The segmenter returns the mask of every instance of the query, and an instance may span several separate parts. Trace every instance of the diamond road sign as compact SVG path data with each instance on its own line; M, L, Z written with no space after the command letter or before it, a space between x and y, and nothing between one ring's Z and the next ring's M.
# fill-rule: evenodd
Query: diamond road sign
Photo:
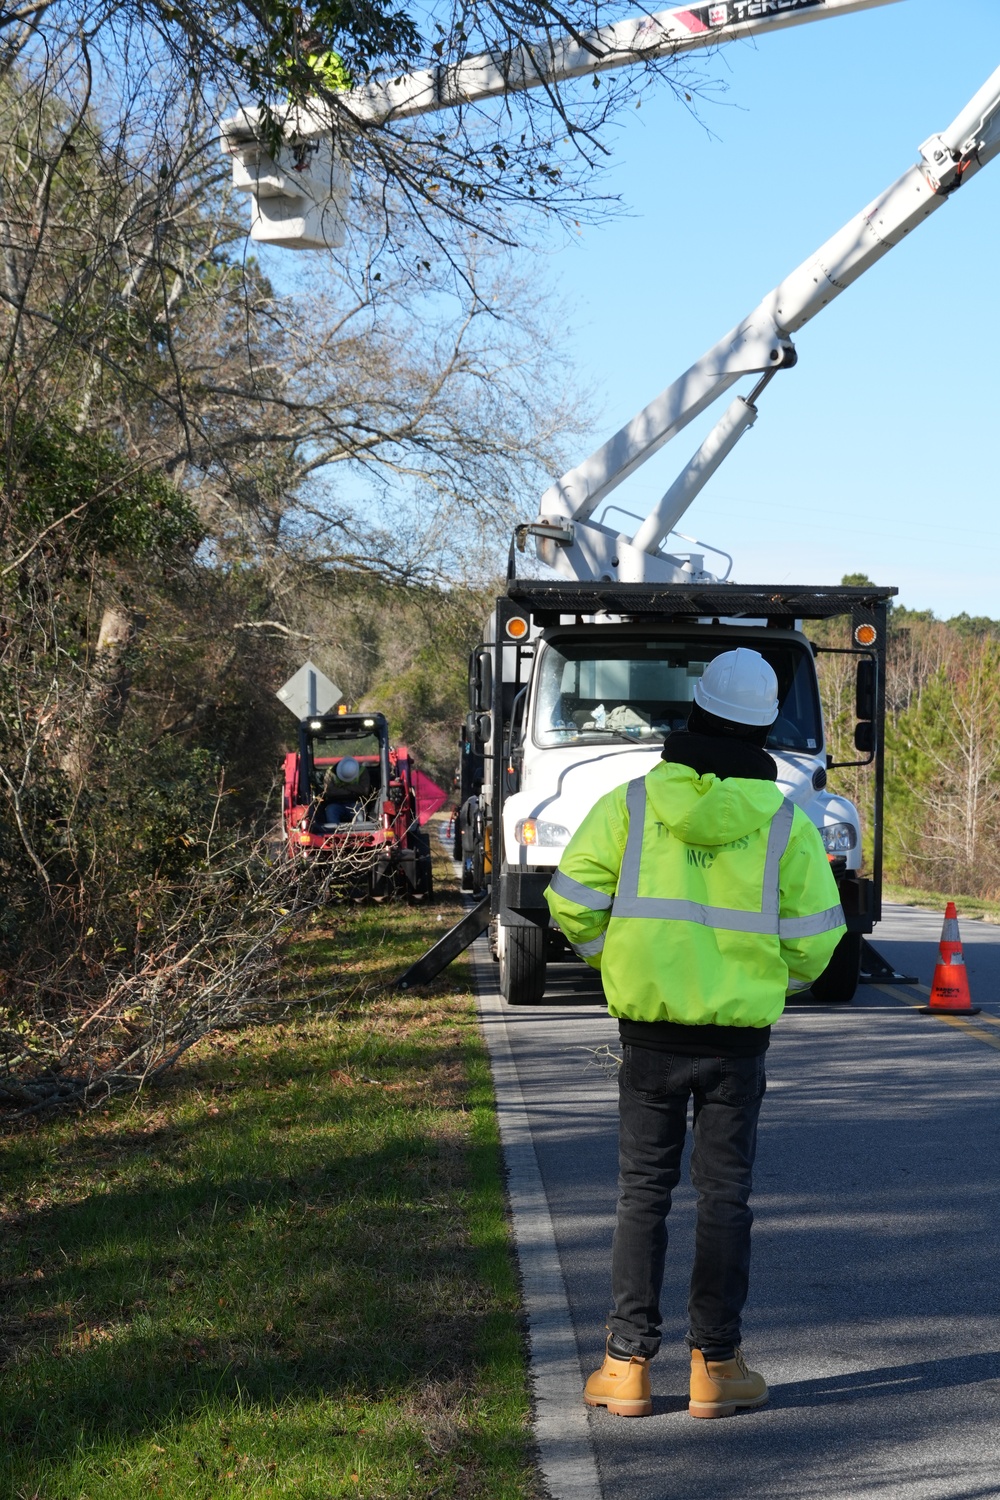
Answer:
M341 690L324 675L311 661L307 661L275 694L299 720L326 712L337 704L342 696Z

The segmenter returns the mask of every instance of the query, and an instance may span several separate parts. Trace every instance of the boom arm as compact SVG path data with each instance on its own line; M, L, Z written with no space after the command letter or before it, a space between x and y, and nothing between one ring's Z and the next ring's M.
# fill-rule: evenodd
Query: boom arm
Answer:
M891 0L705 0L695 4L643 15L556 42L547 39L499 54L488 53L385 81L369 82L339 96L335 123L328 108L291 107L284 122L285 141L274 158L261 143L257 110L244 110L222 122L223 150L233 156L233 186L252 194L252 238L294 248L313 248L343 244L349 184L346 164L333 150L330 127L366 127L577 78L731 41L756 37L799 24L895 3Z
M791 367L798 357L790 338L1000 153L1000 72L998 68L949 127L921 144L919 161L769 293L754 311L590 457L564 475L541 498L539 519L532 527L539 556L571 578L617 577L623 581L682 581L691 577L659 552L659 546L726 455L757 417L755 398L777 370ZM631 540L589 520L596 508L618 486L741 377L750 372L762 376L747 399L738 396L696 454Z
M726 3L700 3L636 17L556 42L546 40L539 46L526 45L501 55L484 54L430 70L415 72L384 84L368 84L350 93L345 102L357 121L367 123L403 118L585 76L661 57L770 33L802 23L895 2L891 0L730 0ZM328 122L317 121L317 129L328 129Z

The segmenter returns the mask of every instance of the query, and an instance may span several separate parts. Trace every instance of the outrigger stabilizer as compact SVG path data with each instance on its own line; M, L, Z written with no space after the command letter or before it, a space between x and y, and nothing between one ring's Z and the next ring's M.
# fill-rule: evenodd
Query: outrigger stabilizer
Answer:
M403 990L431 982L487 929L490 918L490 896L486 895L452 928L397 980L396 987ZM861 970L858 983L871 985L889 982L900 984L917 984L919 977L899 972L883 957L871 943L863 938L861 948Z
M491 896L487 894L425 954L401 975L395 987L405 990L420 984L427 984L441 973L444 968L469 947L488 927L490 919Z

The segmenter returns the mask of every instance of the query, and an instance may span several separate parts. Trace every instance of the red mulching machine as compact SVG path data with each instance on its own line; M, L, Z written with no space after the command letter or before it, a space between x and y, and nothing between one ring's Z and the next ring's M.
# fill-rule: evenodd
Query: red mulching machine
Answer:
M353 894L382 899L402 894L420 900L433 894L429 837L419 823L413 764L406 746L390 747L387 721L381 713L351 714L341 711L302 719L299 729L299 749L285 756L284 821L289 857L336 861L343 867L344 881Z

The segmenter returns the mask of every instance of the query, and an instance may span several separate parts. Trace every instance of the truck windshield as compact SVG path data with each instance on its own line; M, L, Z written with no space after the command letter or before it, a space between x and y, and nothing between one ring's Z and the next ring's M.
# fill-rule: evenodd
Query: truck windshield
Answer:
M534 717L534 740L540 746L620 740L635 742L663 739L673 730L685 727L696 685L709 661L733 643L693 638L602 643L595 641L552 641L541 653ZM797 642L752 642L774 669L778 679L780 710L767 742L770 748L815 754L823 744L814 666L809 652Z

